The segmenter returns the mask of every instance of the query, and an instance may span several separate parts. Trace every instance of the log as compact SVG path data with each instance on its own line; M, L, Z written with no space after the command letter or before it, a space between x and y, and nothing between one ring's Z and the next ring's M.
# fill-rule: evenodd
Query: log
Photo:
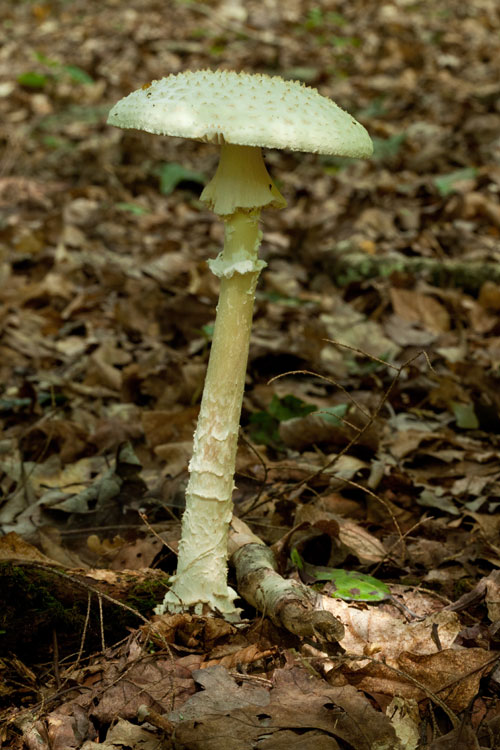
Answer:
M344 638L344 628L341 622L330 613L321 608L319 598L314 591L298 581L284 578L277 572L277 565L272 551L239 519L233 517L230 529L229 542L230 564L234 566L236 571L238 593L257 610L271 619L274 624L300 637L315 638L321 643L334 643Z
M354 250L347 250L342 242L338 247L325 254L323 264L325 270L339 286L344 286L352 282L378 277L387 277L395 272L422 275L434 285L440 287L452 286L476 294L485 281L500 283L500 264L486 261L474 261L420 257L407 257L397 252L391 252L380 255L370 255L362 251Z

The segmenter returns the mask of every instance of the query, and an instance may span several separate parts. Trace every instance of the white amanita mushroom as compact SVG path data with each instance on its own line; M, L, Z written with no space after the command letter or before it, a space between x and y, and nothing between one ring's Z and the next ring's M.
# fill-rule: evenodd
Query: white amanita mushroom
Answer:
M237 594L227 585L227 536L232 513L233 479L256 284L265 262L257 258L262 235L258 225L262 207L283 208L286 203L267 172L260 147L285 149L353 157L369 157L372 153L372 142L365 128L332 101L300 83L264 75L205 70L172 75L144 86L118 102L109 113L108 123L123 128L134 128L153 133L194 139L219 144L221 149L219 167L200 197L225 222L225 241L223 250L216 259L208 261L210 268L220 279L220 294L209 362L194 443L176 575L158 613L194 606L199 613L205 605L230 617L238 615L233 602Z

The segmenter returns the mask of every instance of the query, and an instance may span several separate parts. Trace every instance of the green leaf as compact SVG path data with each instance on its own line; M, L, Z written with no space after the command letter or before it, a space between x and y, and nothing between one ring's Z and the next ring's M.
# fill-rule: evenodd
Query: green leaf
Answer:
M385 366L378 361L370 359L359 361L357 359L349 357L346 361L346 365L349 373L355 375L366 376L378 371ZM383 361L388 361L390 357L390 352L385 352L378 358Z
M149 209L137 204L130 202L119 202L116 204L116 208L122 211L124 211L138 216L150 213Z
M65 138L58 137L56 136L48 135L41 138L42 142L47 148L63 150L69 151L75 149L76 145L72 142Z
M198 183L204 185L206 180L204 175L185 167L179 163L171 162L159 166L152 171L159 177L160 183L160 190L163 195L168 195L172 193L180 182L186 181Z
M322 407L318 412L318 413L324 421L332 424L336 426L342 426L342 419L349 410L349 404L343 403L330 407Z
M387 108L385 104L386 100L386 95L381 95L381 96L373 98L369 104L364 108L358 112L357 116L367 119L375 118L379 117L383 115L387 112Z
M320 572L317 580L326 580L331 582L335 586L329 590L330 595L336 598L340 598L346 600L372 602L384 601L392 596L389 587L383 582L369 575L353 571L348 571L341 569L326 569L323 573Z
M18 408L26 408L31 406L32 402L30 398L25 397L21 398L0 398L0 413L5 412L9 412L14 410Z
M302 417L316 411L317 407L312 404L308 404L300 399L292 395L288 395L281 399L274 395L266 411L254 412L249 419L251 439L256 443L275 447L282 446L279 430L279 423L298 417Z
M347 21L346 17L339 13L334 11L326 12L326 19L329 23L340 26L346 25Z
M302 570L304 566L304 562L300 554L296 548L292 548L290 556L293 564L298 570Z
M434 177L433 181L440 195L444 197L456 192L456 184L466 180L470 180L475 178L477 174L477 169L472 167L457 170L446 175Z
M13 397L11 398L0 398L0 413L9 413L19 409L31 408L32 404L32 399L28 397ZM37 396L37 403L43 408L51 408L55 406L59 406L67 402L67 397L62 394L50 392L40 392Z
M472 403L466 404L456 402L452 402L452 410L455 417L457 426L463 429L478 429L480 425L474 410L474 406Z
M319 7L314 7L308 12L305 24L305 29L312 30L324 24L324 17L322 9Z
M286 421L294 418L306 416L315 411L317 407L314 405L306 403L300 399L292 395L288 395L281 399L274 395L267 411L272 416L280 422Z
M290 297L275 291L265 291L261 292L258 292L259 299L264 299L274 303L282 304L282 305L290 307L295 307L307 304L307 302L296 297Z
M50 80L50 76L40 73L33 71L28 71L17 76L17 82L23 86L33 89L43 89Z
M48 57L44 54L40 52L35 51L33 55L36 60L41 63L49 67L59 67L60 63L56 60Z
M379 160L390 159L398 154L406 138L406 133L398 133L386 139L378 138L373 138L374 151L373 156L374 159Z
M291 552L291 561L306 578L318 582L329 582L328 592L332 597L350 601L378 602L391 598L391 591L385 583L374 577L367 574L322 566L314 566L302 559L298 551L295 547Z
M361 40L357 37L352 37L332 36L330 39L330 43L335 47L340 49L351 46L357 47L360 46Z
M41 407L50 407L59 406L63 404L67 403L68 399L64 394L52 392L39 392L37 400Z
M210 323L202 326L201 329L202 333L203 333L209 341L213 338L214 331L214 327L215 329L214 323Z
M68 74L72 81L76 83L86 84L86 85L94 83L94 79L85 71L79 67L75 65L63 65L62 69Z
M266 411L261 411L252 414L249 419L250 431L251 439L256 443L262 445L275 446L281 443L278 427L280 423Z

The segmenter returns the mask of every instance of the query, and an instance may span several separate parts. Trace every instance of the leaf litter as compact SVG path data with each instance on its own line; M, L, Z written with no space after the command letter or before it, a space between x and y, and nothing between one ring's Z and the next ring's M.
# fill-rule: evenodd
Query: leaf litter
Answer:
M4 3L0 65L0 136L5 148L0 160L0 499L2 598L6 604L0 624L0 745L9 749L165 747L218 748L225 737L232 747L381 748L497 747L500 743L498 688L500 527L499 275L499 10L494 0L479 0L468 9L454 0L443 3L286 3L174 2L168 15L153 1L55 3ZM330 95L365 124L375 140L375 157L366 163L282 152L266 156L292 208L266 216L263 253L269 266L259 285L238 456L235 508L259 541L273 546L282 576L295 580L289 550L295 544L309 566L372 575L418 618L407 619L389 598L374 604L333 599L318 581L317 602L342 622L346 633L337 646L288 633L245 604L242 626L187 615L153 616L173 571L191 442L211 338L218 287L204 261L218 252L222 231L198 200L204 177L214 171L215 152L205 145L116 131L103 125L110 105L129 91L162 74L205 67L242 69L298 78Z

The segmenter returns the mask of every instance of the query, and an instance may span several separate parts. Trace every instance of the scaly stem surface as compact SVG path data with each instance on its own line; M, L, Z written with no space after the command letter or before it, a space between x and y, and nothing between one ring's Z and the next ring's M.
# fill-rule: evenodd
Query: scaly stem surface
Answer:
M236 613L233 602L236 594L227 584L227 535L232 513L232 497L235 462L256 284L263 263L256 260L259 242L258 211L251 215L247 213L237 213L226 219L226 238L223 254L212 264L221 276L220 294L211 351L190 466L190 477L186 493L186 508L182 522L182 532L176 576L165 602L169 609L175 608L176 602L183 607L205 602L212 609L228 614ZM234 269L235 263L244 272Z
M234 604L236 594L227 584L227 542L229 525L232 515L232 496L240 417L247 364L255 291L259 273L266 264L257 258L261 237L258 225L261 205L283 205L284 201L272 182L265 168L260 149L235 146L223 146L218 171L202 196L225 221L225 241L222 253L214 260L209 262L211 270L221 279L220 294L209 362L189 469L190 477L186 493L186 508L183 518L177 570L163 604L156 609L158 613L185 609L194 605L196 613L215 609L230 618L239 616Z

